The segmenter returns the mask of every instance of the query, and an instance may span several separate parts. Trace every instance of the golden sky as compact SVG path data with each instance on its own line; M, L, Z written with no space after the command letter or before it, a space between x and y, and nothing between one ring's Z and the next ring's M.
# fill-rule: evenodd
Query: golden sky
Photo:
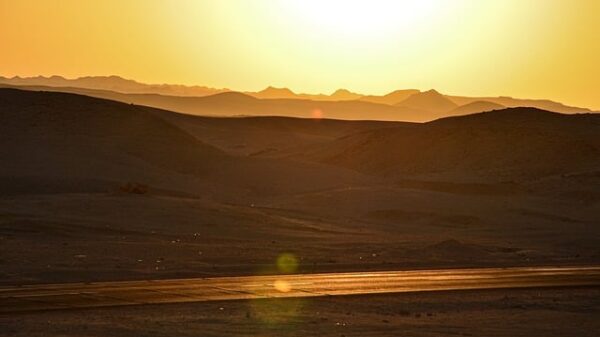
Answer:
M259 90L269 85L291 88L297 92L328 93L340 87L367 94L381 94L404 88L435 89L448 94L479 95L506 95L531 98L548 98L569 104L600 109L600 0L329 0L172 0L0 0L0 76L62 75L68 77L114 74L148 83L197 84L239 90Z

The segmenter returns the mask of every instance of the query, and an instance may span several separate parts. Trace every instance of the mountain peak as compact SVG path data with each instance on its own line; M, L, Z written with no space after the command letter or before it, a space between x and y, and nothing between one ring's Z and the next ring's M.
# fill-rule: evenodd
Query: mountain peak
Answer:
M339 89L338 89L330 95L333 96L338 95L353 94L349 90L341 88Z
M415 93L396 105L416 109L432 112L440 113L449 111L456 108L458 106L456 104L434 89L428 90L429 91Z
M342 88L338 89L329 96L336 99L343 100L357 99L361 97L362 97L362 95L355 93L352 92L346 89Z
M423 94L434 95L438 95L442 96L442 94L438 92L438 91L434 89L430 89L430 90L423 92Z
M279 88L271 86L268 86L268 87L258 92L261 93L278 93L283 94L281 93L288 94L295 94L290 89L283 87L285 88Z
M247 93L250 95L257 98L270 99L284 99L295 98L298 96L294 92L287 88L280 88L269 86L268 87L258 92L254 93Z

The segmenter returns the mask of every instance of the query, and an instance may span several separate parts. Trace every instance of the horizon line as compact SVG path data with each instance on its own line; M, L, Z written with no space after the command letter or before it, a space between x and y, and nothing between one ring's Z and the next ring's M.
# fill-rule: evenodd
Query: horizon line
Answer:
M75 77L68 77L64 75L52 74L54 75L43 75L41 74L29 76L20 75L6 76L0 74L0 78L9 79L31 79L40 78L49 79L56 77L70 81L86 78L116 78L127 81L131 81L142 85L153 86L179 86L189 88L204 88L217 91L227 92L250 93L258 93L270 88L290 91L296 95L325 96L331 97L338 91L345 90L363 97L372 96L384 96L399 91L412 90L416 90L421 93L429 91L435 91L444 96L479 98L506 98L522 100L530 100L549 101L577 108L587 109L593 112L600 112L600 109L584 106L576 105L544 97L523 97L519 96L486 94L487 95L470 95L450 93L443 93L439 90L434 88L424 89L413 87L397 89L393 89L384 93L375 94L371 93L367 94L342 87L332 90L330 94L321 92L317 93L302 92L296 91L290 87L286 86L277 86L270 84L261 89L255 91L251 90L239 90L226 87L216 87L199 84L194 84L145 82L140 80L120 75L114 74L108 75L86 75Z

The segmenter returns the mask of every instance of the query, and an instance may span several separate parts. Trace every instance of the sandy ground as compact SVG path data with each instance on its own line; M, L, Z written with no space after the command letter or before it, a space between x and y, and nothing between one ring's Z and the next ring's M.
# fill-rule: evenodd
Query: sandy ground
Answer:
M274 300L240 301L188 304L174 304L67 311L43 312L0 317L0 335L7 336L318 336L597 336L600 329L600 288L581 288L577 289L505 290L475 291L319 298Z
M362 189L338 190L261 200L249 205L231 204L193 198L152 195L113 194L109 193L29 195L0 198L0 284L38 283L107 280L167 278L272 273L279 254L293 253L299 261L299 272L382 270L482 266L559 265L595 264L599 262L595 208L549 198L461 196L447 193L371 187Z

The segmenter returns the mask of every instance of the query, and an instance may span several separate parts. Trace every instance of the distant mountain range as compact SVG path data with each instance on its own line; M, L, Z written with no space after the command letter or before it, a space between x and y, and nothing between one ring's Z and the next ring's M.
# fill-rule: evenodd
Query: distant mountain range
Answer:
M29 77L21 77L17 76L10 78L0 76L0 83L15 85L28 85L59 87L73 87L90 89L107 90L123 93L150 93L166 95L183 96L205 96L230 91L227 89L218 89L200 86L191 86L167 84L146 84L116 76L89 76L72 79L68 79L60 76L53 76L47 77L43 76Z
M418 121L427 121L443 117L474 113L511 107L532 107L560 113L587 113L589 109L564 105L560 103L548 100L518 99L510 97L471 97L444 95L435 90L423 91L413 89L397 90L385 95L363 95L344 89L338 89L330 95L320 94L298 94L287 88L269 87L261 91L239 93L226 89L218 89L206 87L163 84L146 84L116 76L93 76L70 79L58 76L45 77L41 76L24 78L20 77L7 78L0 76L0 85L32 90L69 92L159 108L190 114L230 116L237 115L275 115L297 117L318 117L342 119L355 119Z

